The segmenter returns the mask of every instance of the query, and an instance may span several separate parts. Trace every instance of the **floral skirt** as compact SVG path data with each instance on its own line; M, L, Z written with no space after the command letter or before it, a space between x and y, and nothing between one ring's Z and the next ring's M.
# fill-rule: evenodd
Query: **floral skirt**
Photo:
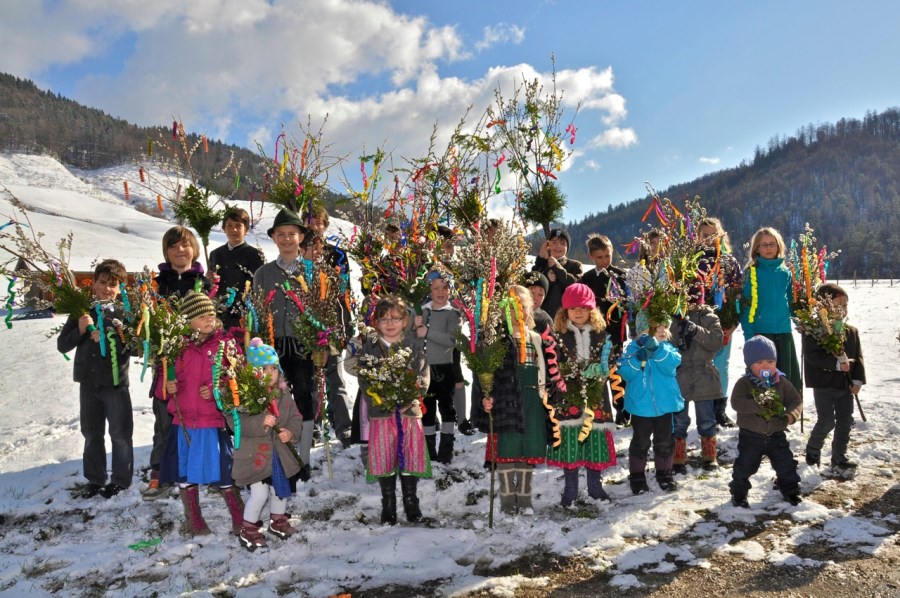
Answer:
M562 443L557 447L549 447L547 457L547 465L569 469L574 469L582 466L588 469L600 471L616 465L616 453L612 427L608 424L596 424L592 426L591 431L587 438L582 442L577 439L582 428L581 420L574 422L563 422L560 429Z
M381 418L370 418L369 423L369 439L367 480L371 482L380 477L384 477L400 473L405 473L416 477L431 478L431 464L426 446L423 428L420 417L401 416L399 430L396 416Z

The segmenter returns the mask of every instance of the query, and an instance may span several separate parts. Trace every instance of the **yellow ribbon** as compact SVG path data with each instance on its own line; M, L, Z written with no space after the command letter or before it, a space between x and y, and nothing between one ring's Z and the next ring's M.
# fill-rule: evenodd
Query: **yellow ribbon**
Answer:
M748 322L752 324L755 320L755 316L758 304L758 287L756 266L752 266L750 269L751 291L751 303L748 318Z
M375 405L380 405L382 404L382 400L380 396L371 388L368 388L366 392L372 398Z
M546 393L540 396L543 405L548 412L548 418L551 423L553 441L552 446L555 448L559 447L562 441L561 437L559 420L555 418L556 412L555 408L548 402L548 400Z
M591 432L594 419L595 415L593 410L586 406L584 410L585 417L585 421L584 421L578 436L578 441L583 442L587 439Z

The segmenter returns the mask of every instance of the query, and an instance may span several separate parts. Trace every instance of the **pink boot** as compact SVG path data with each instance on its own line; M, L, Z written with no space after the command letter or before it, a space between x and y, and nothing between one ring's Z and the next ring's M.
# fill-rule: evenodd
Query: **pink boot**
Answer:
M268 533L284 540L297 533L299 531L290 524L289 517L285 514L271 514L268 529L267 528Z
M240 544L248 550L252 552L259 548L265 548L267 545L264 535L259 531L262 525L261 521L254 523L242 521L241 529L238 535Z
M180 489L180 495L184 508L186 521L183 527L184 531L192 536L207 535L211 533L202 515L199 500L199 491L197 485L191 485Z
M239 535L243 528L244 521L243 516L244 504L237 486L231 486L227 488L220 488L220 492L227 505L232 521L232 531L234 535Z

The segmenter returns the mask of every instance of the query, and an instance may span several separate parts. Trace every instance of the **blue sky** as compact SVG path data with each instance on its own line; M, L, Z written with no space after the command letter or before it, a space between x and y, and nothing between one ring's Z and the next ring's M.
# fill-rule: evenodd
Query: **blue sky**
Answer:
M776 135L791 135L800 127L900 105L900 78L896 75L900 44L900 3L886 0L858 3L832 1L680 2L485 2L244 0L154 1L55 0L37 3L0 0L0 70L35 80L38 85L141 125L169 124L175 115L190 129L255 149L255 140L272 149L279 127L330 114L324 136L339 152L353 157L382 144L399 158L424 154L434 121L447 133L470 103L481 114L499 81L548 76L552 53L566 95L597 107L579 112L576 151L559 180L569 199L568 220L644 195L644 180L659 189L737 164Z

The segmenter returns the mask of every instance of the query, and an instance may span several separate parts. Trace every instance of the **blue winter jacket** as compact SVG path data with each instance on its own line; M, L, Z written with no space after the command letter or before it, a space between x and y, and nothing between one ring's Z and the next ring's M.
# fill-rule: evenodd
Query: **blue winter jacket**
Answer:
M756 274L757 278L758 300L753 323L748 322L752 301L752 282L750 268L745 271L741 305L741 325L745 340L748 340L757 334L791 333L791 316L792 282L790 272L784 264L784 258L769 259L757 257Z
M641 363L635 355L640 348L633 340L627 347L624 354L618 361L618 372L625 381L625 408L629 413L644 417L655 417L669 413L674 413L682 410L685 404L676 378L676 370L681 362L681 354L669 341L662 342L656 351L652 353L643 368Z

